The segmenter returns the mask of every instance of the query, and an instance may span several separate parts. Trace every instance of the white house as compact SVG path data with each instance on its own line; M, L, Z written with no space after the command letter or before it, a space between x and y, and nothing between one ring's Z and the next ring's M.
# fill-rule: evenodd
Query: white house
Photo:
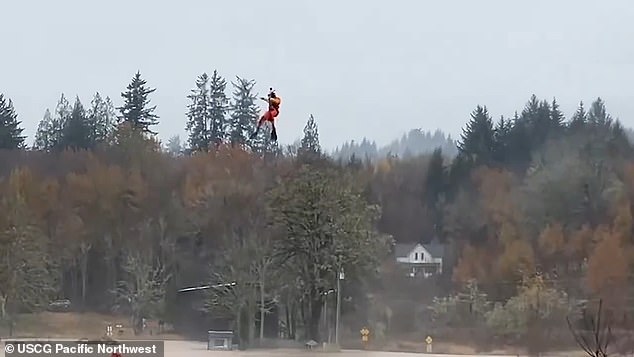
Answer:
M413 277L428 277L433 275L442 273L442 266L444 254L444 246L436 242L428 244L415 243L405 244L400 243L395 245L395 250L396 262L406 269L408 276Z

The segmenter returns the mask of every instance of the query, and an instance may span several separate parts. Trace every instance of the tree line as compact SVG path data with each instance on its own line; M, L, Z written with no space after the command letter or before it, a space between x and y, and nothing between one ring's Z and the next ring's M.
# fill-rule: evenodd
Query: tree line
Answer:
M158 124L159 116L155 113L156 105L152 105L149 96L157 89L149 87L138 71L121 96L124 102L121 107L115 107L110 97L104 97L99 93L95 94L88 108L76 96L73 105L63 93L54 110L47 109L43 118L38 125L33 144L29 149L41 151L62 151L68 149L77 149L90 150L100 146L117 144L116 128L125 123L133 129L149 134L157 134L152 128ZM187 97L190 103L187 108L185 128L189 135L187 145L188 152L206 151L222 143L246 145L253 151L260 153L281 151L278 145L267 141L265 132L261 133L253 140L247 140L259 115L259 107L256 102L258 94L254 92L255 81L236 77L236 81L232 83L234 89L230 100L227 95L227 81L215 71L210 76L204 73L197 77L194 88ZM3 136L0 149L27 149L20 122L12 101L3 95L0 102Z
M619 325L627 327L632 317L631 284L633 255L632 206L634 183L632 179L633 153L627 130L607 112L603 99L598 98L586 110L583 101L567 121L554 100L549 103L532 96L521 112L508 119L493 120L486 106L479 106L473 111L460 139L458 156L444 169L438 164L430 166L428 174L439 179L427 182L442 189L433 191L429 206L441 202L443 207L433 213L442 220L442 236L450 239L454 251L451 278L458 291L433 303L434 316L439 324L468 326L487 331L493 335L523 341L533 333L542 333L541 337L560 344L563 336L550 330L554 325L568 337L565 317L576 312L590 300L602 299ZM465 311L465 304L472 307Z

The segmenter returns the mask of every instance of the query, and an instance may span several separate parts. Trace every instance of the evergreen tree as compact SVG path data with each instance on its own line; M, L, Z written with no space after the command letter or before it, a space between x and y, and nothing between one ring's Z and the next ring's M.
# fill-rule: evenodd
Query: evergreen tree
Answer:
M350 155L345 167L354 171L358 171L363 168L363 161L354 154ZM339 157L339 165L343 165L343 159Z
M550 105L546 100L542 100L540 103L536 120L536 127L537 131L538 139L540 145L557 132L559 128L555 126L552 120L552 113Z
M137 72L128 86L126 91L120 94L124 99L124 106L116 108L121 112L120 121L129 124L132 129L138 131L155 135L156 133L151 130L150 127L158 124L158 117L154 112L157 106L150 106L150 100L148 96L156 90L156 88L150 88L146 86L147 82L141 78L140 72Z
M461 140L458 145L459 153L465 161L475 165L489 164L492 162L495 142L493 124L486 107L479 106L472 112L470 121L466 126L461 137Z
M231 82L234 87L233 98L231 105L231 112L228 131L229 135L229 139L232 145L242 145L246 144L248 138L255 129L257 123L259 110L256 102L257 96L254 92L255 81L243 79L238 76L236 82ZM255 152L258 148L262 146L261 134L259 137L252 141L250 145Z
M284 154L282 148L277 141L267 140L264 149L264 156L268 158L274 158L279 157Z
M196 88L191 90L191 94L187 96L191 102L188 107L187 119L188 118L186 129L189 133L188 141L190 150L195 151L207 151L210 145L209 140L210 106L209 89L208 90L209 80L208 74L204 73L196 79Z
M64 149L68 148L75 149L87 149L95 147L94 142L93 130L90 126L87 119L86 112L78 96L73 106L72 112L66 121L65 120L61 141L58 146L58 149Z
M109 97L103 99L100 93L96 93L91 102L91 106L86 113L86 120L91 133L91 137L94 144L103 144L110 143L116 126L117 117L116 116L115 108Z
M432 153L428 166L425 184L425 203L432 207L435 205L440 195L444 192L445 186L445 175L444 160L442 154L442 150L439 148Z
M505 156L507 165L511 168L521 172L528 168L531 160L531 152L532 148L531 143L531 136L529 122L524 118L519 116L517 112L515 112L512 122L512 126L508 135L507 146L507 151Z
M513 126L512 121L505 119L502 115L497 123L496 123L494 131L494 150L493 157L495 161L502 164L506 163L510 156L509 150L511 145L510 138Z
M301 140L300 145L298 149L298 158L302 161L309 161L321 157L321 148L319 140L318 128L315 119L311 114L304 128L303 132L304 134Z
M448 174L447 197L448 200L451 201L455 199L460 191L460 188L463 183L469 179L469 172L473 165L471 159L464 155L458 154L451 163Z
M545 142L551 132L551 112L549 103L545 101L540 102L534 94L533 94L521 114L522 120L527 124L527 128L529 131L531 149L536 148Z
M165 149L170 155L175 156L179 156L184 152L183 148L181 144L180 135L176 135L169 138L168 143L167 142Z
M583 101L581 101L575 113L572 117L570 122L568 125L569 129L574 132L579 130L583 128L587 123L587 114L584 107Z
M0 149L5 149L9 150L16 149L20 149L24 148L24 143L25 137L21 135L23 130L19 125L21 124L16 113L11 99L7 98L2 94L0 92Z
M534 93L528 101L525 106L521 113L521 117L528 121L531 127L535 125L533 123L538 116L540 108L540 103L538 99Z
M229 110L229 100L226 94L226 80L218 74L217 70L214 70L209 83L210 111L209 142L212 143L219 144L226 139L226 134L225 129L227 122L227 114Z
M48 151L54 146L54 134L52 130L53 124L53 119L49 109L46 109L45 113L42 120L38 124L37 128L33 147L35 150Z
M203 150L207 150L214 144L219 144L224 141L225 137L226 116L227 114L229 101L226 95L226 82L215 69L210 79L206 72L198 77L196 83L196 88L192 90L188 97L191 102L189 106L187 115L188 119L186 130L189 132L189 141L190 150L196 151Z
M550 116L552 124L552 127L559 129L563 128L565 119L564 115L559 108L559 104L557 102L555 98L554 97L551 106L551 111Z
M607 113L606 109L605 104L601 98L597 98L592 104L588 112L587 117L587 121L593 125L604 126L610 126L613 120L611 116Z
M435 237L440 237L442 233L442 197L445 195L447 180L442 151L439 147L432 153L428 167L426 176L423 203L429 208L430 212L433 216L432 218L435 223L434 230Z
M38 150L49 151L59 149L63 144L64 129L72 113L72 109L63 92L56 107L54 116L53 117L48 109L47 109L41 122L39 123L35 138L35 143L34 148Z

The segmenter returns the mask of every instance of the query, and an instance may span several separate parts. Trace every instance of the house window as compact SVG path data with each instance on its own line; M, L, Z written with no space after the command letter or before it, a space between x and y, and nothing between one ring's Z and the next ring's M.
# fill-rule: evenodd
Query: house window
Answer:
M415 255L414 260L416 260L417 262L418 258L418 252L416 252Z

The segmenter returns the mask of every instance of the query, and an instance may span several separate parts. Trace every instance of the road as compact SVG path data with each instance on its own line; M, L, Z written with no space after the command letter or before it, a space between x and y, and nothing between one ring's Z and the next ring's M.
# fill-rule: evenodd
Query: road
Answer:
M332 352L328 353L319 351L298 350L284 349L275 349L243 351L210 351L206 350L206 344L202 343L182 341L166 341L165 348L165 357L187 356L196 357L200 356L213 357L245 356L246 357L272 357L276 356L285 357L307 357L311 356L330 357L345 357L349 356L368 357L419 357L423 356L430 357L469 357L464 355L429 354L397 352L380 352L356 350L345 350L341 352ZM504 357L498 355L494 357ZM477 357L486 357L482 355Z
M277 356L284 357L308 357L312 356L325 357L403 357L510 357L520 357L516 355L462 355L440 354L411 353L403 352L386 352L355 350L345 350L341 352L332 352L328 353L319 351L298 350L284 349L277 349L242 351L208 351L205 343L184 341L165 341L165 357L175 357L179 356L186 357L227 357L232 356L239 357L273 357ZM542 357L573 357L584 356L583 352L578 354L565 353L560 354L543 354Z

